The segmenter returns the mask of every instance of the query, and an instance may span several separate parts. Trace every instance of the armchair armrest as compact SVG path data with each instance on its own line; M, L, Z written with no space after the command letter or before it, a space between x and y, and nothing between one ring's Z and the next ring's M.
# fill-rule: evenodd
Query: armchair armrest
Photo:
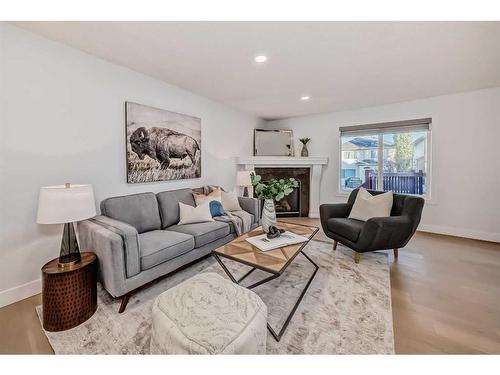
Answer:
M121 239L121 250L124 264L121 267L125 269L125 274L127 278L136 275L140 273L140 251L138 233L135 227L123 222L105 216L101 215L81 223L90 222L96 226L85 225L81 225L81 231L80 235L86 245L91 247L93 251L100 252L116 248L117 244L116 242L117 238ZM105 231L99 230L95 226L105 228ZM117 258L117 254L113 254L113 258ZM114 263L118 259L113 259ZM113 236L109 233L116 234ZM109 242L114 241L114 243Z
M404 247L411 237L412 231L412 222L408 216L392 216L388 217L377 217L367 220L360 234L358 245L360 249L372 250L377 249L386 249Z
M348 203L335 203L333 204L324 204L320 205L320 216L322 221L331 218L347 218L349 215L352 208L352 205Z
M258 199L249 197L238 197L238 200L240 205L243 210L253 215L254 217L254 223L259 223L260 219L260 204Z

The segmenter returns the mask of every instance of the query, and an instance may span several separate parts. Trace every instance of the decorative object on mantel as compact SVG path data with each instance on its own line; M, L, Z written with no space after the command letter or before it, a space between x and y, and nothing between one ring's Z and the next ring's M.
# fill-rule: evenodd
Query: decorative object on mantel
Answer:
M308 157L309 155L307 147L307 143L312 139L308 137L304 137L306 138L300 138L299 141L303 144L301 154L302 157Z
M276 215L274 201L279 201L294 191L292 190L298 186L298 182L293 178L277 180L273 179L266 183L261 182L261 176L252 173L251 178L255 193L259 199L264 199L264 204L262 212L262 227L265 232L268 233L270 227L276 225L277 220Z
M243 197L248 197L248 187L253 185L252 184L251 177L251 172L249 171L238 171L237 174L237 181L236 185L242 187L244 187L243 193Z
M201 119L196 117L138 104L126 101L126 136L127 158L127 183L138 183L160 181L189 179L201 177Z
M293 134L293 130L279 129L254 129L254 156L294 156Z
M49 186L40 188L37 223L42 224L64 224L64 227L60 251L59 262L59 267L66 267L78 263L81 259L78 242L75 232L73 223L93 217L96 215L95 203L92 185L78 185L67 183L65 185Z

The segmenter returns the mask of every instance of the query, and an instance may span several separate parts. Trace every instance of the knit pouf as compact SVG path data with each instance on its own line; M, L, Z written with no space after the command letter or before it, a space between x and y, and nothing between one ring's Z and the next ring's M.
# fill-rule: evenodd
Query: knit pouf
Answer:
M151 354L264 354L266 350L267 324L267 308L258 295L214 273L203 273L193 277L161 294L153 304L152 315L152 325Z

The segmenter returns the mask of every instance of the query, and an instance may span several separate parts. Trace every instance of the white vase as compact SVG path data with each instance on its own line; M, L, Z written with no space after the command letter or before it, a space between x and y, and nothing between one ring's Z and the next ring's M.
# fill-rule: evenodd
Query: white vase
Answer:
M271 226L275 226L277 221L276 216L274 201L273 199L265 199L262 214L262 227L264 231L264 232L268 233L269 231L269 227Z

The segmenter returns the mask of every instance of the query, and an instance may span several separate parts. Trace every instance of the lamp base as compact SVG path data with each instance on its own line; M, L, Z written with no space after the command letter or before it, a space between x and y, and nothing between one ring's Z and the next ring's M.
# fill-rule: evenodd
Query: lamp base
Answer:
M79 263L81 260L81 256L79 251L79 247L73 223L65 223L64 226L62 239L59 260L58 265L61 269Z

